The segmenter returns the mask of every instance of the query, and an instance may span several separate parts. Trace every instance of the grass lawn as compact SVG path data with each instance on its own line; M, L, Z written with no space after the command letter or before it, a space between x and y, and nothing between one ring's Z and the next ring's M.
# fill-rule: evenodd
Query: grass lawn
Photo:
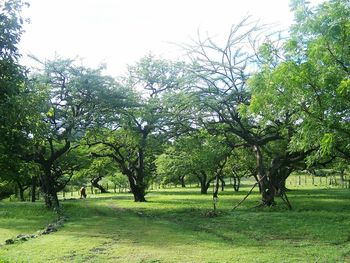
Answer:
M325 189L314 187L302 187L298 189L290 187L294 189L288 195L293 207L293 211L287 211L281 199L277 199L278 206L267 209L258 209L252 208L258 203L259 195L255 192L236 210L232 212L232 207L244 197L250 187L243 187L239 193L234 193L228 186L225 192L220 193L218 207L220 215L216 217L209 217L205 214L212 209L212 200L210 195L200 195L198 188L152 190L148 195L146 203L134 203L131 194L111 194L90 196L85 200L67 200L61 202L67 219L63 227L57 232L12 245L3 245L5 240L20 234L31 234L44 227L55 219L54 214L44 209L42 203L0 202L0 262L162 262L350 262L350 189Z

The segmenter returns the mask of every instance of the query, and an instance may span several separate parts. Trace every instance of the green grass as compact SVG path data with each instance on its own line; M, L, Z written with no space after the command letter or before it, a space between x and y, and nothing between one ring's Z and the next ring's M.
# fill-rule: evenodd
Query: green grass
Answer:
M211 195L200 195L198 189L193 188L183 189L177 188L151 191L147 197L148 203L134 203L130 194L112 194L88 196L86 200L70 200L62 201L64 212L67 218L65 225L57 232L13 245L4 245L0 247L0 262L218 262L350 262L350 189L325 189L314 187L296 189L292 186L293 190L288 195L293 207L293 211L288 211L281 200L277 198L278 206L267 209L258 209L252 208L259 202L259 195L255 192L236 210L232 212L232 207L242 199L250 188L244 187L240 193L235 193L230 189L220 193L218 207L220 215L216 217L209 217L205 214L212 209ZM23 233L34 233L55 219L53 213L45 210L42 203L38 204L10 202L0 202L0 243L13 236Z

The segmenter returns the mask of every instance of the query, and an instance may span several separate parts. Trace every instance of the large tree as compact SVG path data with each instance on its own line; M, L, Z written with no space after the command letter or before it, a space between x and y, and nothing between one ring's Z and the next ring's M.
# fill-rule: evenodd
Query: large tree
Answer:
M255 40L258 35L262 33L262 29L254 24L249 22L248 18L236 25L232 27L225 41L221 43L210 37L202 38L200 35L194 44L186 47L193 62L192 66L189 69L196 78L195 84L187 91L192 94L194 98L195 111L194 115L197 119L196 124L206 129L213 134L221 134L225 136L227 145L233 149L239 146L251 147L254 151L256 156L256 161L258 181L261 187L262 201L263 205L274 205L275 187L269 177L268 170L270 157L268 157L265 150L267 144L282 138L279 123L271 123L265 127L260 126L257 118L252 117L246 113L246 107L251 103L251 93L247 83L256 62L254 61L255 55L253 47L258 43Z
M21 15L22 10L26 4L18 0L11 0L0 3L0 99L0 181L15 182L20 185L24 184L27 179L23 172L24 164L20 158L21 147L28 143L28 132L36 121L31 106L31 102L33 101L33 97L27 86L27 69L19 64L20 52L17 47L23 32L23 26L24 20Z
M183 85L184 73L182 63L174 63L164 60L155 58L151 55L142 59L134 66L129 68L129 73L121 82L124 87L130 91L129 103L128 107L121 111L117 112L112 109L106 114L106 118L111 121L106 121L103 129L91 129L87 139L87 144L94 147L90 149L95 157L108 157L114 160L120 172L128 178L130 188L136 202L144 202L147 188L150 181L154 175L155 169L154 159L162 150L162 144L165 140L164 133L169 131L172 124L169 120L167 107L165 103L166 99L170 97L173 91Z
M312 153L308 155L309 165L319 162L326 162L336 156L349 160L350 155L348 142L350 133L349 118L349 107L350 67L348 62L350 58L350 6L346 1L332 0L313 8L305 1L292 1L292 9L295 13L295 23L291 29L291 36L279 49L271 41L264 44L259 52L262 63L261 71L252 79L251 83L254 99L251 106L252 111L258 114L264 123L279 120L288 115L291 125L287 131L289 137L288 148L291 155L302 151Z
M63 162L75 147L79 145L80 140L84 135L86 129L91 126L99 125L100 118L99 117L107 108L114 107L119 107L124 104L124 94L118 87L113 79L107 76L103 76L100 69L91 69L79 66L72 60L59 58L55 60L43 63L43 70L33 75L33 89L42 93L43 100L36 105L40 116L40 122L31 135L32 140L31 146L26 153L25 157L29 160L33 160L41 166L42 172L40 175L41 187L44 194L46 206L55 208L59 207L57 192L63 189L67 182L62 182L60 179L66 174L62 169L63 165L69 170L67 165Z

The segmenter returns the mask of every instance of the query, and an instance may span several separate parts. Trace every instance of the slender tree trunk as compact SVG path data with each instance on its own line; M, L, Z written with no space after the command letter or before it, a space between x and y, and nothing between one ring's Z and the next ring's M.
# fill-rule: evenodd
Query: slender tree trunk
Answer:
M225 181L222 176L219 176L219 179L221 183L221 191L224 191L225 185L226 185Z
M240 187L240 182L241 180L239 176L234 176L232 177L233 179L234 184L233 182L233 188L235 192L238 192Z
M219 176L216 176L215 179L214 189L213 194L213 198L218 198L219 184L219 180L220 182Z
M344 178L344 174L345 170L343 169L341 169L340 174L340 184L343 189L344 187L344 182L345 182Z

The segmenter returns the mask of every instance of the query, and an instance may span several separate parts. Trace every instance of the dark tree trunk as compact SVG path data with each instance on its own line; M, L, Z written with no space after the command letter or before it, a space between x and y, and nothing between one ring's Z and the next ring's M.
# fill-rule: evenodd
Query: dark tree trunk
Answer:
M97 176L99 177L95 177L91 179L91 184L93 187L98 188L101 192L102 193L108 193L110 192L106 190L103 186L98 183L103 177L104 176Z
M221 191L224 191L224 189L226 185L226 184L222 176L219 176L219 179L221 183Z
M19 195L19 200L23 202L25 201L24 195L24 191L28 188L26 186L25 188L19 180L16 181L17 186L17 190Z
M219 180L220 182L219 176L216 176L215 181L213 194L213 198L218 198L219 184Z
M184 188L186 187L185 180L184 181L185 176L181 176L180 175L179 180L181 184L181 187Z
M35 202L36 200L36 193L37 181L37 177L35 176L36 177L32 177L31 192L31 202Z
M209 186L204 180L201 180L200 183L201 190L201 194L207 194L207 193Z
M141 182L137 182L134 178L133 176L128 176L128 178L130 186L131 191L134 197L134 201L137 202L146 202L145 195L146 186Z
M220 177L217 175L215 179L215 182L213 194L213 203L214 213L216 213L217 207L216 208L217 204L218 198L219 185Z
M235 192L238 192L240 187L241 178L238 176L234 176L232 177L233 179L233 188Z
M265 206L274 206L275 204L274 198L275 196L275 190L267 176L264 166L263 161L263 157L260 149L259 146L255 146L254 149L256 154L257 168L257 174L259 181L258 181L261 188L262 201L262 205Z
M20 201L23 202L25 201L24 194L25 188L20 185L19 186L19 193Z
M204 171L200 171L200 175L199 173L197 176L200 186L201 190L201 194L207 194L209 186L211 181L208 181L207 183L207 176L205 172Z
M54 180L52 177L50 169L46 167L45 172L40 176L42 191L44 195L45 204L47 208L52 209L52 208L57 209L59 208L59 203L58 199L57 192L54 186Z

